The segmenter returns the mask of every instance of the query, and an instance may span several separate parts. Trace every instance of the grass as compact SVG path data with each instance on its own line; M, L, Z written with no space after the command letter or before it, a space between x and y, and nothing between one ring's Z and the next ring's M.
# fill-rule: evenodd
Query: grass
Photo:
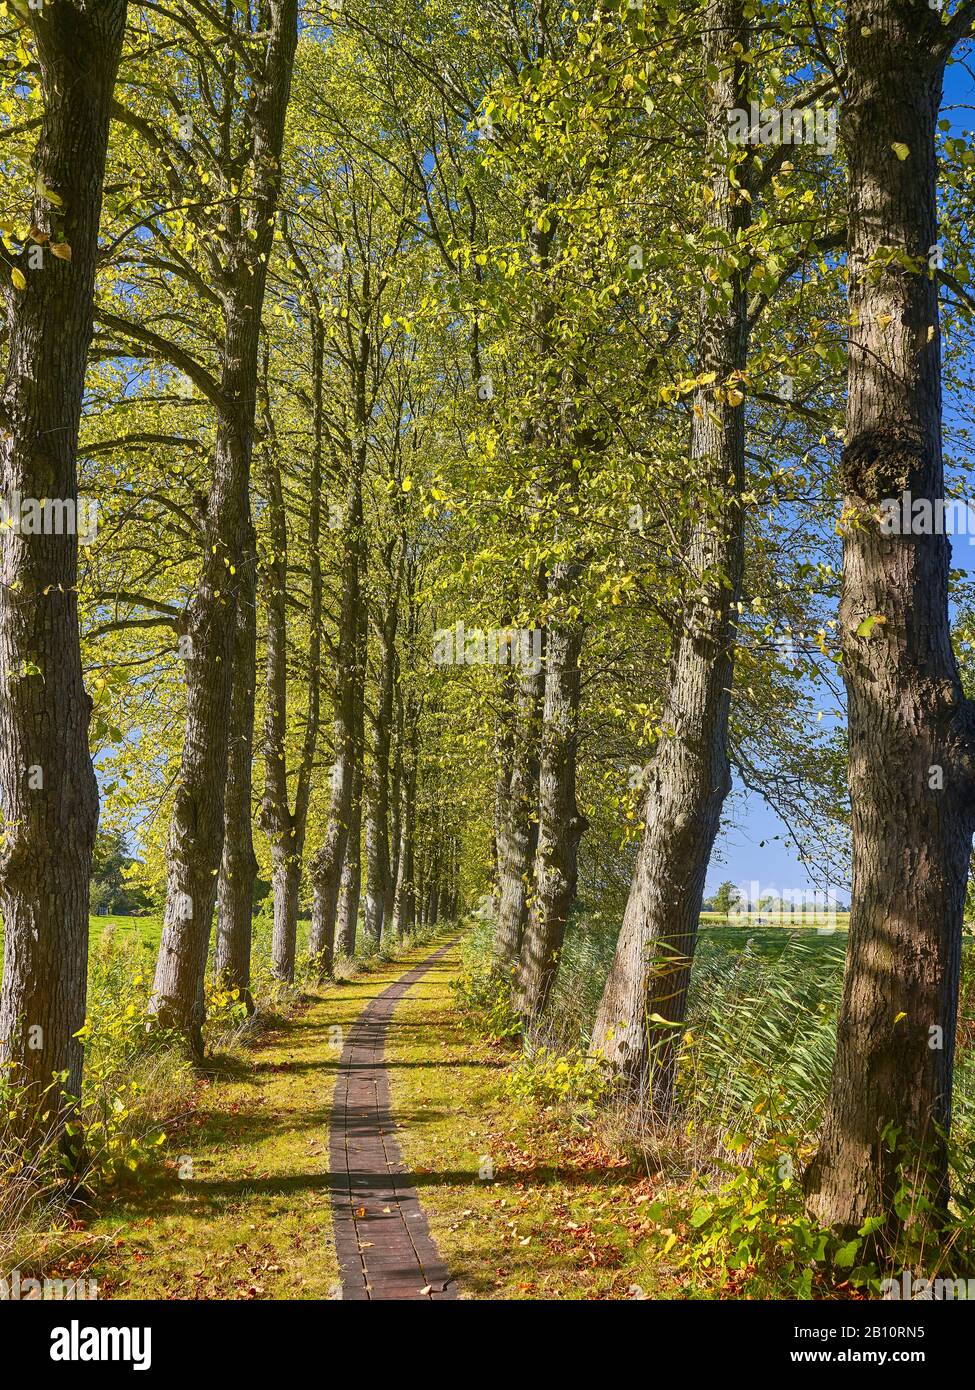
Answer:
M567 938L550 1018L525 1055L504 1036L505 1020L478 997L476 979L489 960L491 922L487 916L400 1004L390 1034L391 1079L405 1160L414 1171L433 1234L464 1295L475 1298L565 1299L795 1297L811 1276L813 1297L863 1297L840 1277L835 1286L806 1256L817 1235L803 1216L798 1174L813 1149L832 1062L846 938L825 934L721 927L701 932L682 1060L680 1124L652 1132L635 1126L624 1107L588 1103L594 1063L583 1056L612 946L604 931L576 921ZM971 1037L975 983L974 953L966 950L955 1089L956 1137L975 1134L975 1052ZM450 984L464 976L467 991L475 983L463 1015ZM744 1239L756 1256L740 1256Z
M162 928L162 914L139 917L117 915L89 916L91 947L109 937L122 940L131 938L136 940L147 950L158 951Z
M794 1134L814 1129L829 1073L845 938L778 928L715 926L701 931L682 1080L688 1133L651 1143L612 1113L591 1105L576 1072L612 949L612 933L577 922L568 935L554 1002L549 1051L525 1057L513 1043L494 1040L473 1015L460 1012L453 982L489 950L491 922L484 918L400 1001L388 1034L387 1060L402 1150L442 1253L464 1297L567 1300L728 1296L728 1288L713 1271L680 1264L695 1242L690 1214L732 1154L724 1141L749 1116L748 1151L782 1119ZM47 1228L27 1211L7 1265L29 1276L98 1279L101 1298L319 1299L335 1297L338 1286L331 1227L328 1133L335 1073L346 1031L365 1004L434 947L427 943L358 962L339 962L335 984L286 993L247 1040L220 1038L205 1074L193 1074L172 1052L133 1057L142 1091L133 1123L149 1116L166 1126L162 1160L114 1183L85 1211L51 1208ZM132 1074L126 1047L138 1048L138 1015L131 1021L126 1003L152 958L152 938L140 922L100 920L105 926L93 951L94 1058L112 1062L104 1093ZM975 962L967 951L956 1095L958 1132L975 1133ZM265 987L267 942L262 928L254 941L257 975Z
M181 1112L168 1120L161 1164L98 1193L91 1205L43 1230L26 1224L13 1259L23 1276L96 1278L101 1298L322 1299L337 1296L338 1277L331 1232L328 1134L335 1074L341 1052L342 1035L366 1003L432 948L426 945L396 952L395 962L376 958L356 967L345 962L338 982L293 996L292 1013L268 1016L250 1040L214 1054L205 1072L194 1077Z
M392 1097L405 1161L413 1175L434 1236L463 1297L475 1299L592 1299L671 1296L678 1292L672 1268L647 1252L657 1225L645 1215L656 1186L641 1167L602 1142L586 1123L566 1128L563 1115L514 1102L504 1080L513 1054L473 1034L458 1011L451 983L461 972L461 950L454 947L400 1002L389 1030L387 1048Z

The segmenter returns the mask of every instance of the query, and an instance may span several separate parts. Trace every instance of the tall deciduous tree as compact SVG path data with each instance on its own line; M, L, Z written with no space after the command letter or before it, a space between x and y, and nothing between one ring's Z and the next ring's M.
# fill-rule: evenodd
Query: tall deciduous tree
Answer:
M4 925L4 965L0 1012L0 1061L14 1065L12 1080L30 1087L35 1102L57 1075L73 1097L81 1091L82 1047L76 1036L85 1016L89 881L98 814L97 788L87 742L91 702L84 688L79 640L77 528L28 537L5 525L0 542L0 785L5 820L0 876L0 909ZM36 178L30 234L41 258L2 247L13 268L5 294L9 347L0 405L0 480L5 496L53 500L77 508L77 448L87 356L93 325L93 295L112 96L125 30L126 0L50 0L27 12L40 75L41 124L33 161Z
M658 746L645 775L644 828L623 925L593 1031L593 1045L623 1074L632 1090L641 1094L652 1084L654 1106L667 1109L673 1086L673 1024L682 1021L707 868L730 778L727 743L736 612L743 571L743 491L745 456L743 396L736 383L745 364L748 326L745 265L738 262L740 234L749 217L749 203L737 177L744 158L728 146L729 112L747 106L748 69L743 57L748 32L741 0L712 0L703 17L703 57L707 90L707 132L705 149L711 192L707 216L716 252L729 254L728 297L719 286L703 289L699 312L699 364L703 380L696 391L690 445L697 510L688 551L688 590L683 629L677 636ZM647 1018L666 1020L660 1030L648 1030ZM651 1078L651 1054L658 1065Z
M159 1018L183 1032L197 1055L202 1051L203 983L222 846L238 594L251 526L249 488L256 405L261 317L279 191L285 124L297 38L297 0L267 0L255 20L262 47L251 74L245 160L251 179L246 198L227 199L223 226L232 230L220 293L223 333L219 387L220 405L210 488L207 500L201 573L186 616L186 725L179 780L170 827L165 918L154 982L154 1007Z
M848 951L831 1090L820 1150L807 1176L809 1208L825 1224L847 1231L859 1229L867 1216L892 1215L894 1193L903 1180L917 1198L943 1209L947 1196L945 1137L949 1130L964 898L975 816L975 715L963 692L950 638L947 592L950 544L945 534L885 535L882 503L905 492L933 504L944 496L937 257L937 166L935 141L945 59L955 41L971 33L975 6L965 2L950 20L928 6L851 0L846 23L847 91L843 117L849 172L849 355L846 433L842 467L846 526L840 622L848 705L853 844L853 883ZM919 1223L926 1219L924 1201L907 1199Z

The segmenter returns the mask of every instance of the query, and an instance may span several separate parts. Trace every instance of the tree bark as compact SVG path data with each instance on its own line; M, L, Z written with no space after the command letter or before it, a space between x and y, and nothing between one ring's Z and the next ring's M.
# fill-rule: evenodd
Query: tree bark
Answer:
M367 938L379 943L392 890L390 856L390 761L393 731L396 663L396 639L405 547L401 547L390 600L380 626L381 645L376 714L373 730L367 804L366 833L367 881L364 929Z
M922 1198L942 1209L949 1193L944 1138L949 1130L964 896L973 830L973 711L963 696L950 638L947 589L951 545L945 535L884 535L880 504L904 493L932 503L944 496L941 426L941 373L937 283L927 264L937 239L935 135L947 41L937 11L854 0L847 17L848 88L842 116L849 163L849 254L850 346L846 437L842 468L846 513L854 519L845 534L840 622L848 711L853 847L853 887L846 967L831 1088L819 1152L807 1175L808 1209L818 1221L844 1232L855 1231L870 1214L892 1217L893 1195L902 1178L923 1226ZM916 270L891 258L886 248L915 261Z
M336 933L339 949L350 960L355 954L361 886L361 851L364 772L363 754L364 716L364 683L366 659L365 646L366 625L364 611L360 627L360 650L357 659L357 667L360 673L357 687L355 729L356 759L349 833L341 874Z
M543 668L538 672L527 670L506 675L506 682L515 688L510 732L501 740L500 753L503 763L499 779L505 783L505 798L499 796L495 823L498 871L498 896L494 951L495 968L508 974L519 960L528 913L528 899L538 842L539 786L539 746L545 677Z
M744 406L728 404L727 378L745 366L747 349L746 270L731 271L732 294L729 302L703 290L699 313L699 371L716 373L716 383L697 388L689 449L694 479L701 482L688 553L690 584L669 676L660 737L645 775L644 829L618 943L596 1019L591 1046L615 1067L631 1092L665 1115L672 1105L678 1026L683 1020L707 868L730 781L727 736L734 654L736 606L741 592L743 557ZM733 244L748 220L748 201L737 193L729 178L728 111L747 106L747 66L732 53L734 44L748 45L741 0L711 0L705 18L704 61L710 106L705 148L713 193L708 219L718 244Z
M581 687L580 669L583 629L576 608L581 564L561 558L552 565L548 578L549 617L545 628L544 689L538 781L538 820L534 892L521 945L514 992L515 1006L526 1027L534 1026L545 1009L556 972L570 910L576 896L578 848L586 823L576 802L579 704Z
M413 931L416 923L415 848L414 842L417 774L417 749L415 728L410 728L408 723L402 786L401 834L393 922L395 934L401 940Z
M84 686L78 636L78 534L25 536L5 526L0 537L0 786L5 826L0 867L0 911L4 925L4 963L0 1008L0 1061L14 1085L25 1086L24 1134L37 1136L39 1104L52 1112L51 1128L58 1130L68 1109L60 1097L80 1097L83 1059L78 1032L85 1020L90 869L98 816L98 793L87 742L92 705ZM31 221L52 243L71 246L71 260L58 259L45 246L41 268L31 268L25 255L5 254L27 281L23 290L5 282L9 344L0 405L0 479L5 494L77 504L77 448L88 348L92 337L94 284L111 100L125 28L125 0L50 0L28 14L39 61L43 114L34 160L39 190L34 199ZM40 1099L62 1073L55 1095Z
M398 676L399 664L397 657L396 666L397 673L395 701L396 716L395 739L390 787L390 868L383 914L383 930L393 930L396 898L400 867L403 772L403 741L405 704Z
M331 773L328 824L323 842L312 859L308 869L314 891L309 951L323 977L331 971L334 955L336 923L341 876L346 855L354 807L356 768L358 759L357 732L358 691L362 676L359 666L360 624L362 605L362 556L363 534L362 479L365 462L365 444L355 448L350 474L343 539L341 598L337 662L336 698L333 728L334 759ZM362 409L364 414L365 364L368 359L368 340L363 334Z
M214 967L216 979L227 989L237 989L250 1014L255 1010L250 988L250 967L254 889L258 866L253 845L252 814L252 775L256 666L256 542L250 516L245 527L248 537L242 544L241 581L237 602L233 689L230 722L231 726L224 813L224 838L217 897L217 930Z
M288 787L287 732L289 702L287 633L288 537L282 481L268 400L268 432L272 447L268 452L266 482L269 546L264 587L267 616L264 743L265 782L260 822L271 843L273 908L272 970L276 978L290 984L294 980L300 886L313 772L321 721L322 579L320 554L323 433L323 387L324 353L317 301L309 276L304 279L315 311L312 330L313 444L310 484L308 548L309 592L307 687L304 734L298 763L293 808Z

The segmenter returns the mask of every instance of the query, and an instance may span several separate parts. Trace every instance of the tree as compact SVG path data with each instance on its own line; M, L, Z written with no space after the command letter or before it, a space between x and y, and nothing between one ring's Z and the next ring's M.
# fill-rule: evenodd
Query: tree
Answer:
M126 832L121 830L111 831L100 831L96 837L93 854L91 882L91 909L93 913L130 915L146 911L149 905L144 890L132 884L127 873L138 862L130 852Z
M736 885L730 881L722 881L712 898L705 906L710 910L723 915L730 913L738 904L740 900L740 894Z
M853 844L853 882L848 951L830 1096L818 1155L807 1173L808 1209L823 1224L853 1233L871 1216L896 1227L895 1194L902 1183L909 1194L901 1199L919 1225L945 1208L949 1196L945 1141L949 1129L964 897L975 817L973 793L973 705L965 699L951 642L947 597L950 544L945 534L890 535L882 503L905 492L931 503L944 496L938 282L933 263L938 242L936 128L945 60L955 42L971 33L975 7L963 3L951 19L934 9L852 0L846 22L847 80L843 131L849 166L849 286L850 342L846 433L842 467L845 531L840 624L848 705Z
M201 572L185 618L186 723L179 784L174 801L168 848L166 912L154 983L154 1008L161 1022L182 1031L195 1055L202 1056L203 984L224 834L224 812L239 603L250 603L252 591L241 593L243 581L253 574L249 485L256 408L260 323L280 185L284 129L297 37L297 0L270 0L254 23L264 46L246 45L254 98L248 101L243 161L253 181L246 200L228 198L221 209L227 255L219 297L223 329L219 383L193 367L195 377L212 395L218 414L210 488L206 503ZM234 66L224 90L222 120L232 120L235 101L244 99ZM221 172L229 188L233 184L239 153L223 146ZM254 652L240 644L238 656L253 664ZM232 33L231 56L240 51L238 34Z
M3 981L0 996L0 1062L13 1066L13 1082L27 1087L27 1122L33 1127L40 1098L56 1078L61 1095L80 1097L83 1059L77 1032L84 1023L90 874L99 800L87 741L91 705L82 678L77 598L78 537L74 526L62 533L27 536L5 526L0 547L0 787L5 823L0 876L0 906L5 928ZM93 327L93 294L112 95L122 49L126 0L54 0L26 14L39 71L40 129L32 160L35 178L27 246L1 248L11 270L4 294L9 345L0 406L0 479L5 496L58 500L78 514L77 449L87 355Z
M712 189L708 217L715 251L731 250L722 288L702 290L698 322L700 371L689 449L698 498L688 555L689 584L683 632L676 641L659 743L645 777L645 828L619 940L594 1027L593 1047L611 1061L637 1096L649 1093L653 1107L665 1114L673 1100L675 1027L683 1018L706 871L731 778L727 747L736 617L743 573L745 448L744 395L736 385L746 364L748 339L747 260L739 255L750 213L749 198L742 191L745 160L727 148L728 112L748 107L748 69L742 58L749 34L740 0L712 0L703 17L703 62L708 90L705 158ZM667 1020L653 1035L647 1031L646 1018Z

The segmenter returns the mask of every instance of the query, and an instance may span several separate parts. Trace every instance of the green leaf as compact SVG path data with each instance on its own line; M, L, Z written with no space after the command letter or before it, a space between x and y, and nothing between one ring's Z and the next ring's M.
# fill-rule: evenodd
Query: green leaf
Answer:
M839 1268L850 1268L854 1263L860 1247L860 1238L855 1238L839 1248L834 1257L834 1264Z

